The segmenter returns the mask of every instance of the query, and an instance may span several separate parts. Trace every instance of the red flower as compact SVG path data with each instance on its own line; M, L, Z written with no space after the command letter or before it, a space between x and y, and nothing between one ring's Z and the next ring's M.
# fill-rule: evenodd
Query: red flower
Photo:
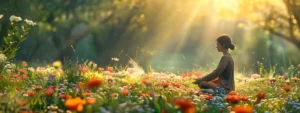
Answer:
M257 99L259 99L260 100L265 98L266 94L263 92L259 92L257 95Z
M288 86L285 86L284 89L287 93L288 92L292 89Z
M239 94L235 91L230 91L229 95L237 95Z
M200 95L206 99L204 100L209 100L213 99L213 96L208 94L202 94Z
M54 93L55 89L55 86L50 86L46 89L45 94L47 97L51 97Z
M72 96L64 94L60 94L60 97L63 99L67 99L72 98Z
M166 88L170 85L166 82L162 82L161 85L164 87L162 88Z
M92 78L88 80L87 85L88 88L95 88L100 86L102 82L102 80L96 78Z

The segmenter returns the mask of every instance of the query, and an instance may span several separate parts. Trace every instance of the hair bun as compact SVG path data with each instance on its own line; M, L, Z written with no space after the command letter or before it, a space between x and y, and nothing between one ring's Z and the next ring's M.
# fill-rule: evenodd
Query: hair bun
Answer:
M229 47L232 51L233 50L235 49L235 45L231 44L230 43Z

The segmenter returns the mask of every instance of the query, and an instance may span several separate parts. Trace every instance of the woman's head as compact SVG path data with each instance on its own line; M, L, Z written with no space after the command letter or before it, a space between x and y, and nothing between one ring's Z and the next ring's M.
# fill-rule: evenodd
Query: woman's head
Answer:
M217 40L217 48L219 52L221 52L225 50L228 50L229 47L232 51L233 50L235 49L235 47L232 43L231 38L227 35L222 35L218 37Z

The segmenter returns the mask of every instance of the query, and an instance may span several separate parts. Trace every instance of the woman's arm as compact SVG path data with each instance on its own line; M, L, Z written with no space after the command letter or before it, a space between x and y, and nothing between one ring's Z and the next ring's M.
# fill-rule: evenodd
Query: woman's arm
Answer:
M227 58L223 56L220 61L217 68L212 72L209 74L205 76L200 80L203 81L210 81L214 79L220 75L225 69L228 63L229 62L225 59Z

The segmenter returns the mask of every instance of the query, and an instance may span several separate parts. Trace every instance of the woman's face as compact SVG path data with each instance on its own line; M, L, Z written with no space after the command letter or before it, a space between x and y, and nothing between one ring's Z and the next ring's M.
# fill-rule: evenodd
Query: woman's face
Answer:
M217 47L216 45L216 47L218 51L218 52L222 52L224 48L223 47L217 40L216 42Z

